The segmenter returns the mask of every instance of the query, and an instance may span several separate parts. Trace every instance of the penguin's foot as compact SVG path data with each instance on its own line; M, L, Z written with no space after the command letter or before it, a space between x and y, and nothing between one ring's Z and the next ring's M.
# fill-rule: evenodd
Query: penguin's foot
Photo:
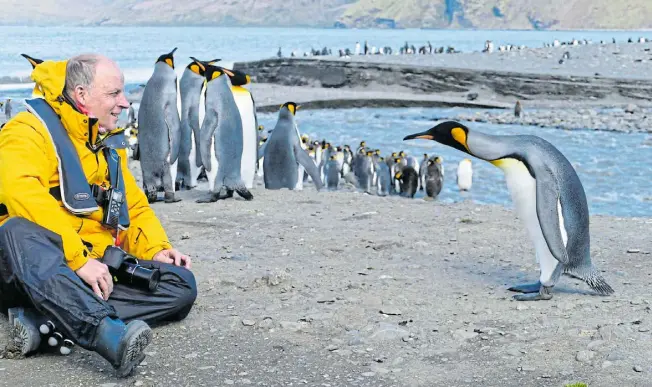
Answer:
M147 199L150 204L156 202L157 200L157 196L158 196L156 192L147 192Z
M246 200L248 201L253 200L253 196L247 188L240 188L236 190L237 194Z
M164 195L164 202L167 203L173 203L181 201L181 199L176 197L174 193L175 192L166 192Z
M524 284L515 285L509 288L508 289L508 290L516 292L525 293L538 293L540 290L542 286L540 282Z
M204 198L196 200L196 203L210 203L218 201L220 199L219 194L220 193L211 193L211 194Z
M553 297L551 293L552 287L541 286L538 293L522 294L516 295L512 298L517 301L530 301L549 300Z

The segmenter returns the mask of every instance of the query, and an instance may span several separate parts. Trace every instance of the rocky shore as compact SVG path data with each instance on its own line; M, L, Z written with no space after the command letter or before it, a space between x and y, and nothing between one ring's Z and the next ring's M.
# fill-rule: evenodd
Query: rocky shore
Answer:
M508 124L521 124L560 128L569 130L580 129L628 132L652 132L652 80L651 43L638 44L598 44L527 49L506 52L387 56L373 55L344 58L327 57L309 58L280 58L234 64L234 67L252 75L252 90L261 111L274 111L280 103L293 99L302 103L304 108L389 107L423 106L428 107L467 107L480 109L472 114L463 113L441 118ZM523 107L522 117L516 117L512 109L518 99Z
M435 119L448 119L499 124L531 125L542 127L552 127L567 130L582 130L586 129L593 130L623 132L637 132L652 133L652 109L643 109L631 104L624 108L600 109L563 109L545 110L541 109L531 110L517 118L512 111L478 111L472 114L462 114L450 116L433 117Z

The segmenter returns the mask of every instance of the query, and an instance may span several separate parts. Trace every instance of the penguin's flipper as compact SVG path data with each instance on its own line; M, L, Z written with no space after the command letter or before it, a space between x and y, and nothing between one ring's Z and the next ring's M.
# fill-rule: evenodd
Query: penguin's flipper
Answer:
M560 198L556 183L553 179L537 178L536 183L536 210L539 223L543 235L549 249L554 258L565 266L569 263L568 253L564 244L560 227L564 227L560 223L560 213L561 209Z
M172 164L177 161L180 147L181 134L180 127L180 121L176 107L174 109L167 105L164 110L165 117L164 118L167 128L168 132L168 136L170 144L170 158L169 163Z
M319 170L313 160L305 150L298 144L294 146L294 151L296 159L299 163L299 164L303 166L305 170L310 176L315 184L318 190L323 189L323 183L320 174Z
M217 115L214 111L210 111L204 116L204 120L201 126L200 137L200 148L201 160L204 167L207 172L211 172L211 146L213 146L213 135L216 129L218 123L217 119Z

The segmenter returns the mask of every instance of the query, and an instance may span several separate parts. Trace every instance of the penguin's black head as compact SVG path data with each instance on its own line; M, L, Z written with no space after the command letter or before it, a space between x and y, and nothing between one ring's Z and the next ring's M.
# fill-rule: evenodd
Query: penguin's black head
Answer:
M20 55L27 59L34 69L38 64L44 63L43 62L43 60L34 58L29 56L25 54L22 54Z
M301 106L299 105L298 105L294 102L287 102L282 105L281 106L281 110L282 108L286 108L294 115L296 115L296 110Z
M193 57L189 58L193 61L186 67L190 70L196 74L202 76L202 78L205 74L206 65L212 64L220 60L221 59L215 59L208 61L201 61Z
M237 70L228 70L224 72L228 75L232 85L235 86L242 86L250 83L252 81L251 80L250 76L241 71Z
M264 126L263 125L259 125L258 127L258 131L263 131L264 130Z
M205 64L205 70L204 75L208 83L209 82L213 80L216 79L224 74L224 69L218 66L207 64Z
M445 121L435 126L424 132L414 134L406 136L403 140L418 139L424 139L436 141L442 144L447 145L466 153L471 154L467 144L467 140L469 129L461 123L454 121Z
M174 68L174 60L173 55L177 48L175 47L170 53L164 54L159 57L156 62L156 63L161 62L163 62L170 66L173 70Z

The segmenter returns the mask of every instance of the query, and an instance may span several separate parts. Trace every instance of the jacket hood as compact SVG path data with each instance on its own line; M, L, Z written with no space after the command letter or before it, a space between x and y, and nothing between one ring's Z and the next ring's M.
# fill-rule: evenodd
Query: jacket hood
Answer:
M67 60L61 61L57 61L47 60L35 66L31 74L31 79L36 83L35 88L35 94L42 96L61 118L63 125L67 130L73 141L84 141L94 144L97 138L98 129L97 120L82 113L77 110L65 99L63 94L65 83Z

